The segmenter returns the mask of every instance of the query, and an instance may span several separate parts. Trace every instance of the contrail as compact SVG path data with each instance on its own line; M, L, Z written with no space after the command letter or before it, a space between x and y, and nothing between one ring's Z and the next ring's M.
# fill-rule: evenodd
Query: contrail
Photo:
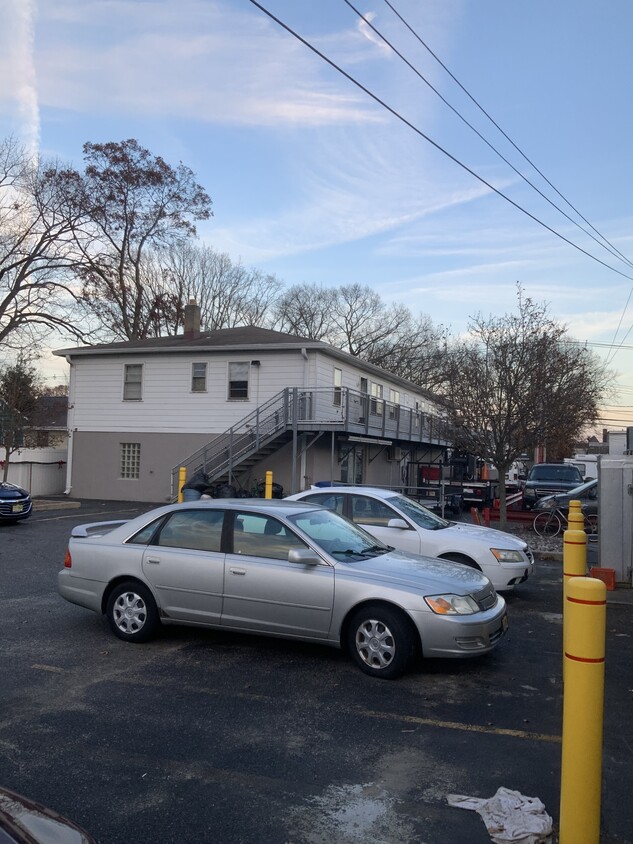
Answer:
M13 36L8 44L4 43L10 55L4 57L12 66L10 76L13 81L13 96L17 109L16 116L19 122L19 133L24 144L30 154L34 157L38 156L40 140L40 119L37 84L34 59L34 25L37 10L36 5L37 0L1 0L0 7L4 6L8 17L7 33Z

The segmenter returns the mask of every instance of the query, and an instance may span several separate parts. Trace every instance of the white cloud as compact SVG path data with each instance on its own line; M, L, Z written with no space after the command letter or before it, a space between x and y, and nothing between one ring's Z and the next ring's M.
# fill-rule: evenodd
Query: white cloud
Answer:
M311 55L304 46L263 18L235 11L231 6L210 2L124 2L85 0L81 3L68 0L60 8L50 0L39 0L46 11L47 29L41 32L39 55L42 103L55 108L75 110L93 110L97 103L101 114L108 113L187 118L207 122L253 126L316 126L344 123L378 123L385 117L350 86L341 86L321 60Z
M4 13L0 35L0 77L2 81L0 92L0 113L6 120L8 124L15 123L12 131L24 144L33 155L37 154L39 146L40 122L38 95L33 54L33 45L35 13L35 0L4 0Z

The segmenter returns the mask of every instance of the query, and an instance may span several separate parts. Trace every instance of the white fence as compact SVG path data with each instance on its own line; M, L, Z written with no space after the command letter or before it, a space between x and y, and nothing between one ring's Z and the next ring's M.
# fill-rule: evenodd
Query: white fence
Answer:
M24 448L11 455L7 481L29 490L32 496L54 495L63 493L66 487L66 477L67 449L47 448Z

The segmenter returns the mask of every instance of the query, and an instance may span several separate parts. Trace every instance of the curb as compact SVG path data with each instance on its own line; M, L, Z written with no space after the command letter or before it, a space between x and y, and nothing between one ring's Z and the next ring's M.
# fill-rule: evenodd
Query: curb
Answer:
M77 501L70 501L66 500L62 501L59 500L33 499L33 511L43 511L55 509L75 509L81 507L81 502Z

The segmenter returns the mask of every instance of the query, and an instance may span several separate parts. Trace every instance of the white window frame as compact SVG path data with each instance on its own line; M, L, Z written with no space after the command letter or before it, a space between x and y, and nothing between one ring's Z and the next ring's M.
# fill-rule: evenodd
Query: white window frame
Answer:
M123 383L123 401L143 401L143 364L124 364ZM133 370L138 370L140 377L136 379L129 378ZM130 395L137 391L131 388L135 388L138 384L138 395Z
M227 401L249 401L250 385L250 373L251 365L249 361L229 361L227 368ZM231 377L231 369L236 366L246 367L246 379L239 380ZM241 384L245 382L246 384L246 396L235 396L231 395L232 387L233 384Z
M207 362L192 362L191 367L191 392L196 393L207 392ZM202 375L200 372L196 373L196 368L202 369Z
M389 411L389 419L395 420L399 418L400 398L400 392L390 387L389 394L389 400L390 404Z
M376 382L370 382L370 393L371 397L370 406L371 413L381 416L383 415L383 396L384 392L383 385Z
M343 369L334 366L333 375L333 382L334 386L333 393L333 405L336 407L341 407L342 403Z

